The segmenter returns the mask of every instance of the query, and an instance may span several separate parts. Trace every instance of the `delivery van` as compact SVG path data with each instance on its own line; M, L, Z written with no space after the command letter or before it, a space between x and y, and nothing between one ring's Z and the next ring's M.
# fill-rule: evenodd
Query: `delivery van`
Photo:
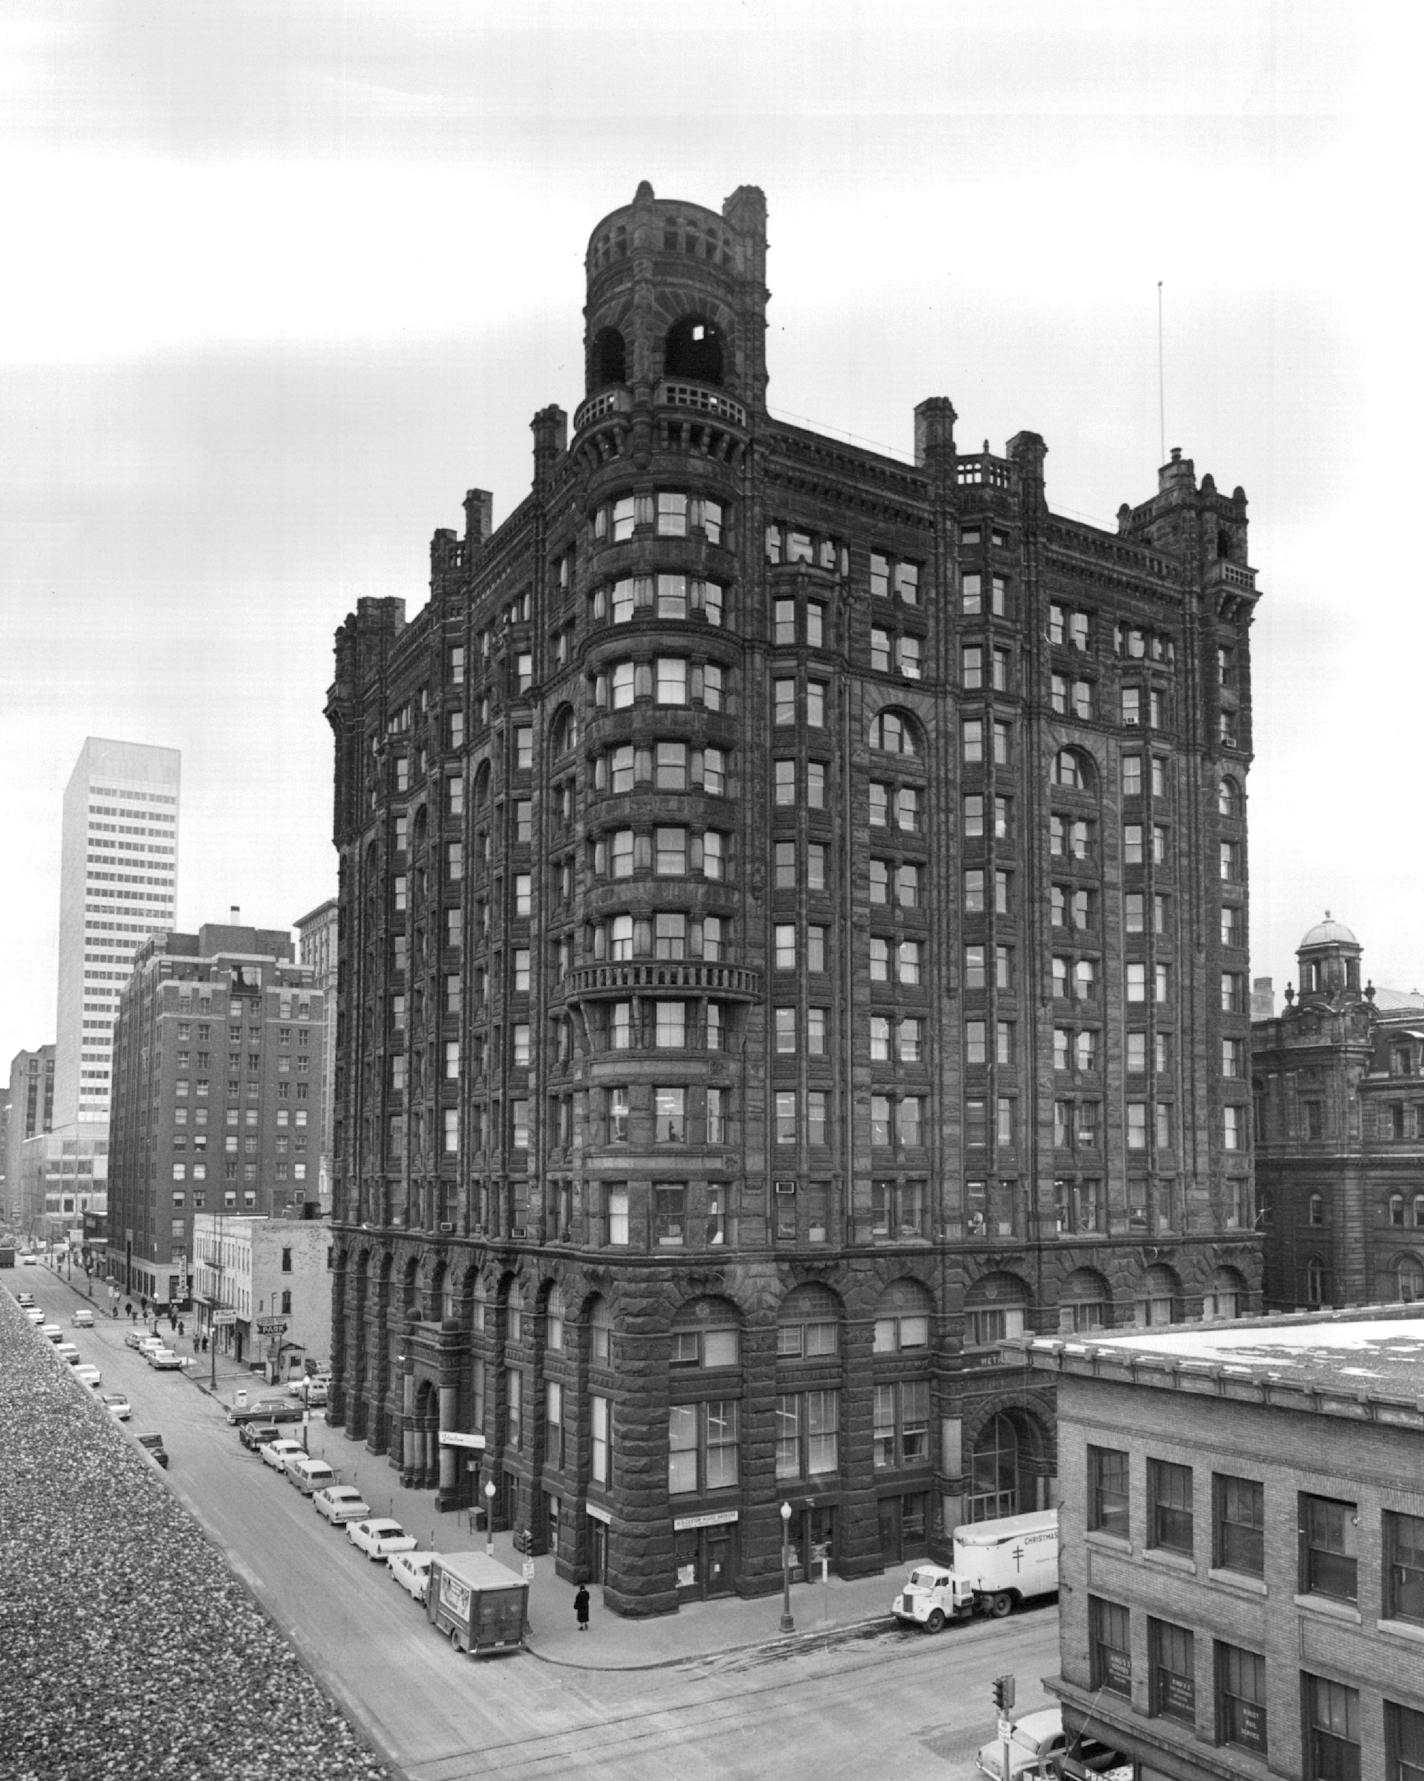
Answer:
M479 1656L521 1649L526 1628L528 1586L522 1577L484 1553L435 1554L426 1604L428 1619L438 1632L447 1636L455 1649Z
M296 1487L302 1495L307 1496L338 1482L338 1473L330 1464L318 1458L308 1457L288 1462L285 1471L288 1481Z
M937 1632L950 1620L979 1612L1001 1617L1009 1614L1016 1605L1058 1592L1058 1511L1050 1510L962 1525L954 1531L951 1563L941 1564L927 1560L915 1565L893 1604L893 1615L902 1622L923 1625L928 1631Z

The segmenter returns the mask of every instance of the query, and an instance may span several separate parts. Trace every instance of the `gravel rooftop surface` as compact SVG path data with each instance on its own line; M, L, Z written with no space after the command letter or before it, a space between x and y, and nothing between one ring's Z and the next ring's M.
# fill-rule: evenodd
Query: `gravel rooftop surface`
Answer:
M157 1466L115 1427L107 1411L23 1316L11 1292L0 1286L0 1773L10 1781L81 1781L110 1776L128 1781L280 1780L389 1781L390 1771L376 1758L166 1485Z

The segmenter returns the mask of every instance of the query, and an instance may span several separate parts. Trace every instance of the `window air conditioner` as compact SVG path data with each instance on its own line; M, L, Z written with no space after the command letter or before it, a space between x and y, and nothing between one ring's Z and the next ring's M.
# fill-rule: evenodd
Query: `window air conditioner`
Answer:
M453 1223L449 1222L443 1222L439 1224L439 1232L447 1235L453 1233L455 1227Z
M774 1185L774 1191L778 1194L794 1194L796 1190L796 1180L777 1179Z

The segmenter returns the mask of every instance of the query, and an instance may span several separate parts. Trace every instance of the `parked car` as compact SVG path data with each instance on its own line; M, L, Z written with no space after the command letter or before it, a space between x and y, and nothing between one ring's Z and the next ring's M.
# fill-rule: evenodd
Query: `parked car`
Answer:
M238 1438L241 1444L250 1451L256 1451L269 1442L280 1437L281 1431L276 1425L268 1423L254 1423L248 1422L238 1426Z
M136 1345L139 1353L146 1356L157 1348L162 1348L166 1346L161 1337L155 1335L143 1334Z
M169 1457L163 1443L161 1435L154 1433L143 1433L136 1436L139 1445L148 1451L150 1455L159 1466L168 1469Z
M37 1258L35 1254L31 1252L25 1252L20 1257L21 1265L35 1265Z
M1007 1779L1004 1775L1002 1742L997 1738L981 1747L976 1755L976 1772L998 1781L1053 1781L1061 1774L1060 1762L1069 1752L1059 1707L1049 1707L1025 1715L1014 1723L1010 1743L1010 1765ZM1107 1773L1127 1761L1120 1754L1093 1738L1080 1739L1071 1755L1080 1772L1096 1775Z
M71 1321L72 1326L78 1328L94 1328L94 1314L92 1309L81 1307L72 1312Z
M300 1422L303 1414L302 1406L287 1397L264 1397L248 1404L230 1406L227 1411L227 1421L234 1425L250 1421L259 1421L271 1423Z
M264 1464L284 1473L289 1461L305 1457L305 1451L300 1442L285 1438L278 1438L262 1445L258 1451Z
M81 1362L74 1367L75 1376L92 1388L97 1388L102 1382L102 1374L99 1367L91 1363Z
M141 1327L133 1326L124 1332L124 1344L131 1349L138 1349L141 1343L148 1339L145 1331Z
M324 1405L328 1400L330 1379L324 1375L314 1375L291 1381L288 1387L288 1393L313 1407Z
M131 1406L127 1398L123 1393L116 1392L102 1393L101 1401L108 1410L119 1420L124 1421L129 1419L131 1415Z
M72 1366L78 1365L82 1359L81 1352L76 1345L65 1341L60 1341L55 1344L55 1352Z
M384 1560L393 1553L414 1550L417 1544L416 1538L408 1534L400 1523L387 1517L347 1523L347 1539L374 1560Z
M33 1294L27 1290L21 1290L16 1294L18 1306L23 1309L28 1309L34 1307L35 1302Z
M371 1513L370 1505L361 1497L360 1492L351 1486L335 1485L316 1492L312 1499L315 1510L333 1525L358 1521Z
M25 1315L35 1328L40 1328L46 1323L46 1313L38 1307L31 1306L25 1310Z
M149 1366L155 1370L182 1370L185 1362L176 1352L165 1347L148 1350L147 1358Z
M41 1334L52 1342L57 1343L63 1341L63 1331L61 1326L52 1322L45 1322L38 1326Z
M425 1605L428 1599L432 1563L436 1555L432 1552L411 1550L392 1553L387 1560L390 1573L397 1583L418 1603Z

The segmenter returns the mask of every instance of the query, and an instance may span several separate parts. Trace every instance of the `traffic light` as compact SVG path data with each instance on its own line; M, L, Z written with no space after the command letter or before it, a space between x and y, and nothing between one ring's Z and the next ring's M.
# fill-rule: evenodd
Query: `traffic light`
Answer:
M1013 1675L1004 1675L996 1678L993 1683L993 1701L999 1715L1004 1718L1012 1711L1015 1698L1015 1679Z

